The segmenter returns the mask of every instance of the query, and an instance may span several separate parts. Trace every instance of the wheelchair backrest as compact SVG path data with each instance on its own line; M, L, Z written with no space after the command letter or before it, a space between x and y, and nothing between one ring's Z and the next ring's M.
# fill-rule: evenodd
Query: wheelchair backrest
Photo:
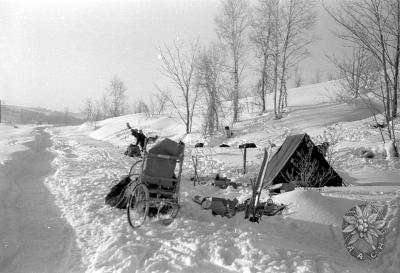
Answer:
M154 145L146 154L145 164L144 169L144 175L146 176L164 178L173 178L175 173L176 163L181 160L183 160L184 150L185 145L181 142L176 142L167 138Z

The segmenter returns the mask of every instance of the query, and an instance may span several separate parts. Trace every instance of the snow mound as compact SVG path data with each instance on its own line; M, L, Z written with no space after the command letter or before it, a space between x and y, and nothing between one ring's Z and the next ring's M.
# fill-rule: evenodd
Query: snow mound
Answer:
M287 217L298 220L326 225L341 226L343 215L351 208L360 203L359 201L341 198L331 197L325 196L316 191L296 189L296 190L278 195L273 198L275 202L286 204L289 206L289 212Z
M181 139L185 134L185 129L182 123L178 120L174 118L163 115L152 117L148 117L144 114L133 114L107 119L97 123L98 129L91 133L90 136L95 139L109 142L116 145L119 145L124 142L134 139L127 128L126 124L128 121L133 128L141 129L148 136L152 136L167 137L176 140Z

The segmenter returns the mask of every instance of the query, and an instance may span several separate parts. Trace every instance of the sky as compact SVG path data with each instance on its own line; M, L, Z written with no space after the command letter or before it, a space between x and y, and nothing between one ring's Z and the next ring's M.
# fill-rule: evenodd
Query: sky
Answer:
M66 110L78 112L82 109L84 99L91 97L98 100L105 91L110 81L114 76L118 76L127 86L128 103L131 105L139 98L146 100L155 89L155 84L163 87L168 85L168 81L160 72L161 61L158 57L157 48L165 43L170 45L175 39L187 43L198 38L203 46L216 39L214 20L220 6L220 0L86 0L54 1L0 0L0 98L7 104L49 108L55 110ZM311 81L318 69L322 72L323 78L332 68L325 56L326 53L338 53L341 49L341 44L330 31L335 26L319 4L318 20L315 31L319 38L310 48L311 56L300 65L301 71L306 81Z

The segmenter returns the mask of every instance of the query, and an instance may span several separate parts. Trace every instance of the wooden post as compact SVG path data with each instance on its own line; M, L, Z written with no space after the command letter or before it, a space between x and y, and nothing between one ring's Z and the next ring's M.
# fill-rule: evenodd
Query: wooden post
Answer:
M195 172L193 181L193 185L194 187L197 181L198 183L198 179L199 181L197 170L198 160L197 153L196 156L192 156L192 159L194 167L194 172Z
M243 159L243 174L246 174L246 169L247 153L247 148L244 148Z

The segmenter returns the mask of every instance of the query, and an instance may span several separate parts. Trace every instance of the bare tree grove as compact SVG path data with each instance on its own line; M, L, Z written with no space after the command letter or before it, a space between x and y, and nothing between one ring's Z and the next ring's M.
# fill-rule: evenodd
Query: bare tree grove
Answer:
M259 0L258 4L255 8L252 25L253 27L253 33L251 40L255 46L256 50L256 54L261 60L261 74L260 87L263 107L261 111L265 111L265 89L268 85L272 90L274 103L274 111L276 118L280 118L283 110L287 105L288 100L287 87L287 82L290 74L289 71L297 66L299 62L308 55L307 46L315 40L312 30L316 20L315 5L315 1L299 0L291 0L287 1L273 0ZM269 78L270 73L273 79Z
M337 36L352 45L368 52L377 64L380 76L378 80L380 92L379 97L383 106L388 130L388 136L392 143L396 142L393 122L391 122L397 115L399 80L400 42L400 1L396 0L340 0L338 8L332 8L326 7L326 9L333 19L342 27L343 31L337 34Z
M162 60L161 73L167 77L181 96L183 103L179 103L179 101L166 92L159 90L168 101L174 108L182 121L186 127L186 133L190 133L192 129L193 116L198 96L198 90L194 84L194 77L196 65L196 60L198 52L198 41L191 44L190 49L186 51L182 43L174 42L172 46L167 45L165 44L163 48L159 48L160 59Z
M213 44L202 50L199 56L198 61L196 77L198 86L203 92L206 102L206 109L204 127L204 133L210 135L214 134L219 128L219 116L221 105L222 75L224 68L224 63L222 51L216 44Z
M239 103L242 72L244 68L244 63L246 48L246 37L248 28L250 25L250 8L246 0L226 0L222 2L221 10L215 19L217 34L221 42L230 53L230 61L232 84L232 93L231 91L232 106L233 122L237 122L239 119Z

